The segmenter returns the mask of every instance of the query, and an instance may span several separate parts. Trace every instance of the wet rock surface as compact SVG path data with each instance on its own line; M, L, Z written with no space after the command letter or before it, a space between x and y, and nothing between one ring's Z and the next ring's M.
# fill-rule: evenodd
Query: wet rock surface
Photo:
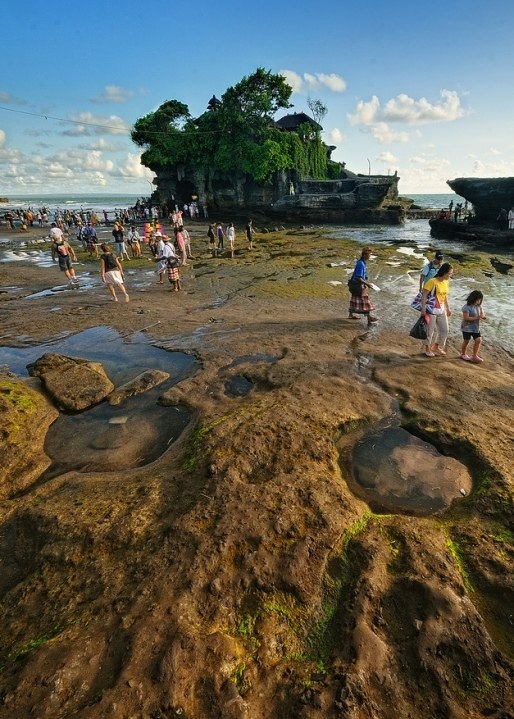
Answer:
M46 391L60 409L67 411L80 411L91 407L103 401L114 389L114 385L106 374L103 366L99 363L73 357L68 357L56 354L47 353L27 368L31 376L40 378Z
M110 405L117 405L123 402L126 398L143 393L165 382L170 377L169 373L158 370L149 370L140 374L132 380L117 388L111 394L108 400Z
M472 479L467 469L462 463L451 457L441 455L432 445L419 439L400 427L389 427L367 433L353 448L351 453L352 471L354 481L352 485L369 504L376 509L397 512L409 512L422 515L439 512L451 506L452 502L468 495L472 488Z
M458 359L459 336L451 335L448 357L428 360L408 337L411 314L402 329L381 312L382 322L371 330L346 318L346 292L329 284L335 277L330 261L353 261L356 247L308 233L257 236L257 250L238 259L202 257L205 268L182 269L182 292L164 294L152 278L128 305L111 303L103 296L64 293L54 314L55 298L43 296L26 316L22 297L0 300L4 344L24 336L45 342L64 330L77 331L108 323L127 335L150 325L154 343L197 354L202 369L167 390L158 387L108 410L130 418L129 406L155 391L163 411L174 413L181 402L189 411L186 430L158 458L143 466L62 472L0 505L1 717L149 717L170 716L268 719L440 717L505 719L513 714L514 642L512 628L514 542L512 456L514 421L513 361L510 353L488 342L485 366L474 367ZM466 466L474 480L472 492L435 517L376 513L350 490L350 472L338 462L336 441L390 417L392 403L398 404L406 428ZM241 357L256 358L243 369L253 391L243 396L226 396L225 382L242 374ZM18 264L15 277L27 292L42 289L41 270ZM102 447L111 426L92 428L91 441ZM40 443L22 449L37 458L44 454ZM118 451L132 449L130 436L124 436ZM10 286L11 282L0 265L0 284ZM384 289L379 299L385 311L388 300ZM45 410L37 411L44 426Z

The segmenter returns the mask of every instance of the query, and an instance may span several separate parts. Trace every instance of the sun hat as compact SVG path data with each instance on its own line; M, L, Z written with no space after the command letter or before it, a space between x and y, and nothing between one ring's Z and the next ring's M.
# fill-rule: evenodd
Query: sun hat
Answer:
M162 233L159 230L158 232L154 233L154 237L163 237Z

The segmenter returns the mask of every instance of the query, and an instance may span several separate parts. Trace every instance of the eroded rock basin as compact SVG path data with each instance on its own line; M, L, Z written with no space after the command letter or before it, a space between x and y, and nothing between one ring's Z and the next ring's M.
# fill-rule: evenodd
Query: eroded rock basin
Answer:
M142 372L152 369L163 370L170 378L158 386L135 396L125 398L121 403L113 406L106 401L84 411L72 414L62 413L49 429L45 441L45 452L52 460L52 464L41 478L40 482L70 470L89 471L111 471L141 466L157 459L180 435L191 419L191 411L184 405L162 406L157 403L163 392L198 370L199 364L193 356L180 352L167 351L153 346L142 332L124 337L108 327L96 327L46 345L17 348L2 348L4 364L21 375L26 374L26 366L43 355L50 348L54 354L64 353L101 363L116 388L131 380Z
M468 495L472 488L472 478L467 468L456 459L440 454L434 446L418 438L399 426L392 426L388 422L380 424L368 431L351 447L341 454L342 460L351 468L347 475L352 491L367 502L373 511L428 515L447 510L454 501Z

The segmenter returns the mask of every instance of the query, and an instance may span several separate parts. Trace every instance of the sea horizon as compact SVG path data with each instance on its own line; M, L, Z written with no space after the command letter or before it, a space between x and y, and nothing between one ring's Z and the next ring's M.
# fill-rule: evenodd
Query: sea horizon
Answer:
M0 214L9 210L26 209L30 208L34 210L45 207L50 211L61 210L89 210L100 213L104 211L110 212L131 207L135 205L138 199L145 200L150 196L145 194L105 193L39 193L19 194L9 197L7 202L0 202ZM400 193L400 197L412 199L416 205L429 209L439 209L448 207L451 201L455 204L459 202L465 202L465 199L454 193Z

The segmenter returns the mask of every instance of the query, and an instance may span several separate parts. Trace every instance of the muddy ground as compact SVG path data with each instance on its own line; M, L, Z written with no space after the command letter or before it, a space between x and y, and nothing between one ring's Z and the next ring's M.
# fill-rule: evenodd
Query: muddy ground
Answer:
M50 462L44 452L45 434L58 413L35 379L23 380L4 371L0 387L0 410L3 416L0 527L0 666L0 717L155 719L181 716L191 719L440 718L514 718L514 530L513 523L514 361L502 348L488 346L485 364L478 368L458 360L455 342L446 358L427 360L387 308L388 296L381 297L381 322L368 331L363 322L346 319L347 293L330 263L356 260L355 246L311 230L259 233L253 254L241 240L236 257L210 258L203 227L192 230L195 259L183 272L180 294L156 284L149 258L126 264L130 303L113 304L104 288L44 294L61 280L57 268L40 269L27 262L0 263L0 345L21 347L105 324L126 336L139 330L167 349L195 353L202 369L165 392L162 403L189 406L193 419L179 439L152 464L120 470L66 473L44 482L37 481ZM350 491L351 468L345 448L370 425L395 415L410 432L468 467L474 490L437 514L381 512ZM251 391L236 397L226 392L227 382L243 379ZM78 274L99 269L82 254Z

